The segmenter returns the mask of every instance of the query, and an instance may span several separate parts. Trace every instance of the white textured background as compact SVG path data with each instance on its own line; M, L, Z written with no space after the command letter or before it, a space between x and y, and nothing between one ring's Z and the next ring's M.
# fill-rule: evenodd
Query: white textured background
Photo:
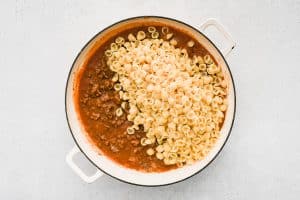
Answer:
M175 1L152 0L118 1L109 0L101 1L54 1L0 0L0 200L45 199L140 199L202 199L250 199L300 199L300 41L300 0L236 1L231 0L215 1ZM137 187L120 182L105 176L89 186L80 180L68 167L65 162L65 154L75 145L68 130L64 112L64 92L67 75L73 60L81 48L92 36L105 27L121 19L139 15L161 15L178 19L197 27L208 17L215 17L222 22L237 41L237 46L228 59L235 80L237 92L237 110L236 121L229 141L220 155L212 164L201 173L186 181L170 186L154 188Z

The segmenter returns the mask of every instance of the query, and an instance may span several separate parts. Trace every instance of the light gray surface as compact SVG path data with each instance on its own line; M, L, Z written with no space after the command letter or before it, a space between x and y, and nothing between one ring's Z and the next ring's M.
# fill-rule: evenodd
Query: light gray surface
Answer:
M0 5L0 160L0 199L156 199L300 199L300 193L300 68L299 64L300 52L300 1L258 1L161 1L150 0L146 1L53 1L1 0ZM73 60L81 48L92 36L105 27L121 19L138 15L162 15L179 19L198 27L207 17L215 17L222 22L237 41L237 46L228 59L235 80L237 92L237 112L235 124L230 139L218 158L203 172L184 182L166 187L150 188L139 187L125 184L105 176L89 186L79 179L68 167L65 162L65 154L75 145L68 130L64 112L64 92L67 75Z

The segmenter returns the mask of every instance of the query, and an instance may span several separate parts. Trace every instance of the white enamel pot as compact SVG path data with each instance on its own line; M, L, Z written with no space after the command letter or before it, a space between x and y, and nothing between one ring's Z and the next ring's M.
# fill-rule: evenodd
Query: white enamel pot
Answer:
M66 159L68 164L85 182L90 183L101 177L104 173L124 182L138 185L149 186L158 186L172 184L186 179L198 173L211 163L221 151L225 144L230 134L234 119L236 106L234 82L228 65L225 58L231 51L234 48L235 44L231 37L225 30L216 20L212 19L207 20L198 30L182 22L170 18L151 16L142 16L128 19L118 22L108 27L96 35L84 46L75 59L69 74L66 87L65 102L66 114L69 127L76 144L74 148L67 154ZM223 126L221 130L220 137L215 146L204 159L193 164L165 172L155 173L146 173L126 168L114 162L107 157L101 154L97 148L91 143L85 130L80 122L79 117L76 111L74 99L74 90L76 87L76 76L86 61L88 56L108 38L117 34L115 30L120 30L147 24L149 23L159 25L163 24L180 29L194 36L213 56L222 69L228 82L228 108ZM230 45L228 49L220 51L203 33L208 26L214 26L224 37ZM86 175L83 170L79 168L73 160L74 156L80 152L84 154L90 162L94 164L97 168L96 173L90 176Z

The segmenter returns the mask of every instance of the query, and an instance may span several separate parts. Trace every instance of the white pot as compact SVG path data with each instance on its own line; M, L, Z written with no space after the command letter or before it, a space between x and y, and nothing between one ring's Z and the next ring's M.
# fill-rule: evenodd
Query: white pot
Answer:
M105 173L117 179L128 183L147 186L157 186L175 183L186 179L194 175L199 172L211 163L216 157L222 149L228 138L233 124L235 113L235 90L232 76L227 63L224 57L234 48L235 44L228 33L224 29L216 20L212 19L207 20L200 28L202 32L209 26L214 26L223 34L230 44L230 48L226 50L222 53L205 35L198 30L186 24L176 20L162 17L146 16L127 19L112 25L102 31L92 38L83 48L79 53L74 62L70 71L67 82L65 98L66 114L70 130L77 146L74 147L66 157L67 162L74 171L86 182L91 183ZM163 23L178 28L187 32L197 38L200 42L213 56L222 68L228 81L228 100L229 104L224 123L220 133L220 137L215 146L203 160L199 161L192 165L188 165L174 170L156 173L147 173L138 171L124 167L114 162L107 157L102 155L97 148L93 146L79 120L79 116L76 112L74 101L74 90L77 86L75 80L75 78L89 55L95 50L105 41L107 37L111 37L115 29L126 29L135 26L144 25L149 22L159 24ZM99 170L92 176L87 176L73 161L73 156L81 151Z

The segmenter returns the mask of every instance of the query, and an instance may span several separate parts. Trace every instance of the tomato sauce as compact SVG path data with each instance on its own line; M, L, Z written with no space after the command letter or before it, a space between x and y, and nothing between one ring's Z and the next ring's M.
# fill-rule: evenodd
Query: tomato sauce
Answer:
M110 43L114 41L116 36L108 40L102 45L91 55L77 78L78 84L76 99L78 112L82 123L91 140L95 145L103 154L117 163L123 166L145 172L161 172L177 168L177 165L165 165L162 160L157 159L155 155L151 156L146 154L146 150L151 147L155 148L156 144L145 146L140 145L140 139L145 136L142 127L132 135L128 135L126 131L127 127L133 124L127 120L128 107L120 118L116 116L115 112L117 108L121 107L121 101L118 92L114 90L113 85L112 78L114 74L109 68L106 63L107 59L104 53L109 47ZM191 36L169 27L169 31L174 34L173 38L177 41L176 47L185 48L190 56L198 55L202 56L209 54L207 50ZM149 38L150 36L147 30L148 26L141 26L120 32L117 36L121 36L126 39L129 33L136 35L138 31L143 30ZM155 26L160 35L160 38L165 39L161 31L162 27ZM191 40L195 41L193 47L187 47L187 43Z

